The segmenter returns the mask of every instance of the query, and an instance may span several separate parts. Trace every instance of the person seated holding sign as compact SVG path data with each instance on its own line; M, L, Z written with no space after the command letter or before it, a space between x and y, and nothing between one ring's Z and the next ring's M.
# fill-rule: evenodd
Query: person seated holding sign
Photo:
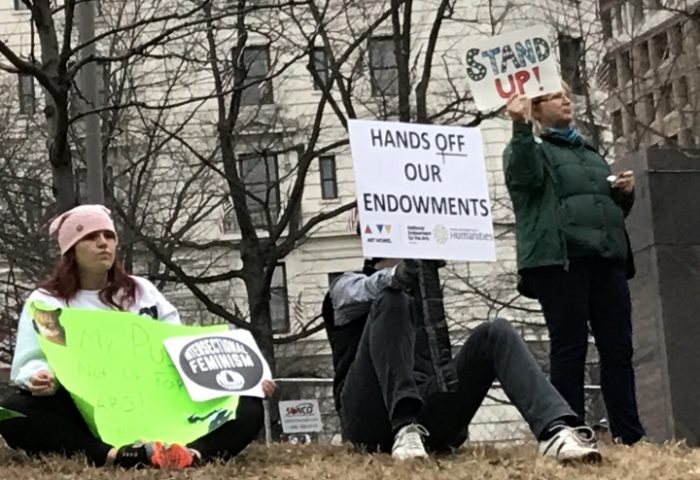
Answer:
M54 453L69 455L84 453L91 464L98 466L113 465L124 467L151 466L162 468L184 468L212 458L230 459L244 449L258 434L263 424L263 408L261 398L240 397L235 418L187 445L167 444L157 441L146 441L118 447L104 443L93 435L67 391L58 383L39 346L32 322L30 304L36 300L58 308L111 309L144 314L171 324L181 324L178 312L148 280L128 275L116 257L117 235L109 210L100 205L82 205L62 214L50 224L50 234L56 237L62 255L49 278L40 284L26 302L19 321L16 347L11 369L11 382L20 389L3 400L1 406L25 415L0 422L0 433L10 447L22 450L31 455ZM37 318L37 327L44 336L55 341L61 332ZM269 396L275 390L275 383L266 380L263 384L264 393Z
M343 437L357 446L373 451L391 451L393 457L400 460L427 457L426 450L447 451L460 447L465 441L469 424L495 380L499 380L506 394L522 415L539 441L541 455L563 461L599 461L601 456L594 444L594 431L579 423L578 417L544 375L522 339L508 321L501 319L484 322L473 331L454 359L459 387L453 392L439 392L430 355L426 330L419 325L418 307L411 292L417 284L419 261L382 258L365 260L363 273L345 273L332 283L323 303L323 316L331 347L335 372L334 400L341 419Z

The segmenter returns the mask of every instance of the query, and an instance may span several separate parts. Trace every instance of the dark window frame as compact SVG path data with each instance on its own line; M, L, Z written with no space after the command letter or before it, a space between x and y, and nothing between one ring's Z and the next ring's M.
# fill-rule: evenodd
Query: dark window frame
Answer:
M338 198L337 169L336 159L334 155L324 155L319 157L319 172L321 192L321 197L325 200ZM324 176L324 162L327 162L331 164L330 171L328 176ZM326 187L328 185L329 192Z
M320 83L314 76L313 83L314 90L320 90L328 87L330 76L331 78L330 66L325 48L320 46L313 46L310 52L310 67L316 74L320 80ZM322 59L319 61L317 54L322 53ZM317 68L320 64L323 68Z
M379 35L368 38L369 63L372 97L393 97L398 96L398 64L394 44L394 37L385 35ZM377 62L375 56L375 45L389 45L391 54L393 57L393 65L382 65ZM381 80L376 76L381 73L391 72L394 71L394 78L390 79L391 83L390 88L383 88L382 83L387 80Z
M33 76L28 74L18 74L19 111L21 115L25 115L30 116L35 114L37 103L35 82ZM25 92L25 81L29 80L31 87L30 92Z
M245 70L245 76L243 89L241 93L241 106L253 106L274 104L274 92L272 79L268 78L270 74L271 66L270 44L265 45L252 45L244 47L243 56L243 67ZM265 64L265 73L250 75L250 71L262 53ZM248 62L247 58L251 59ZM252 94L253 90L256 93Z
M558 42L560 65L562 79L568 84L571 89L572 93L579 95L585 94L586 86L583 78L582 57L584 55L583 38L579 37L575 37L560 32L558 35Z
M277 153L273 152L256 152L238 155L238 160L239 176L247 191L250 191L251 186L265 185L265 197L262 204L254 200L246 194L246 208L250 212L255 228L264 229L268 228L265 212L271 209L271 216L274 221L278 216L281 210L279 163L279 159ZM256 181L252 183L246 180L245 175L244 163L256 159L265 160L265 181ZM270 178L270 173L274 174L274 180ZM272 166L268 164L271 160L273 162Z
M274 274L270 285L270 297L269 304L272 332L276 334L287 333L290 331L290 318L289 303L288 284L286 266L285 262L278 262L275 267L275 271L281 268L282 281L282 285L274 285L275 281ZM281 302L283 303L283 317L279 318L275 318L273 315L275 311L273 307L273 303L275 295L281 298Z

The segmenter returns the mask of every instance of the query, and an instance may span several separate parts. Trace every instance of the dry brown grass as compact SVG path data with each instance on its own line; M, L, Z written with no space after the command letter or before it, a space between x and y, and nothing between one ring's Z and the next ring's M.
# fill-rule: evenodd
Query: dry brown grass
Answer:
M562 466L551 460L538 458L532 446L505 449L483 448L468 448L455 455L441 457L425 462L415 461L397 464L387 455L362 455L340 447L275 445L269 448L259 445L252 446L234 462L218 465L210 465L181 472L150 470L126 471L109 468L98 469L86 466L84 461L55 458L29 459L4 448L0 450L0 478L16 480L67 479L213 479L368 480L378 479L437 480L477 479L500 480L583 480L587 479L608 480L636 479L643 480L700 479L700 449L691 449L681 445L654 446L649 444L632 447L611 447L604 450L605 461L599 465Z

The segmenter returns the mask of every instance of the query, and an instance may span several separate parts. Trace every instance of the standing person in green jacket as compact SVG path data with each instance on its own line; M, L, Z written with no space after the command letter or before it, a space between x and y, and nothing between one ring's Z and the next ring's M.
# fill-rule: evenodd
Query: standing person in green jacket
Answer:
M513 138L504 153L504 172L516 219L517 256L521 283L518 290L538 299L542 307L551 342L550 353L551 381L577 414L584 418L584 371L590 325L600 357L602 391L613 437L622 443L633 444L645 435L638 414L632 358L633 353L630 296L627 281L633 274L632 255L625 229L624 220L634 202L634 176L630 170L613 176L610 167L596 149L585 140L573 125L573 106L566 85L562 91L530 100L518 93L508 100L507 110L513 122Z

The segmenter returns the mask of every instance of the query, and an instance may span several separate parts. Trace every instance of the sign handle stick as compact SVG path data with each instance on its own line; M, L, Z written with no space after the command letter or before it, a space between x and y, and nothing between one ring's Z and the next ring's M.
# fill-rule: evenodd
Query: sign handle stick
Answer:
M444 308L442 291L440 287L438 268L438 262L433 260L424 260L419 262L418 277L419 284L418 295L418 301L421 306L422 322L427 334L430 354L438 386L439 392L454 392L458 386L458 376L452 358L452 350Z
M270 404L269 399L263 399L264 415L265 442L267 447L269 448L272 442L272 432L271 425L270 408Z

